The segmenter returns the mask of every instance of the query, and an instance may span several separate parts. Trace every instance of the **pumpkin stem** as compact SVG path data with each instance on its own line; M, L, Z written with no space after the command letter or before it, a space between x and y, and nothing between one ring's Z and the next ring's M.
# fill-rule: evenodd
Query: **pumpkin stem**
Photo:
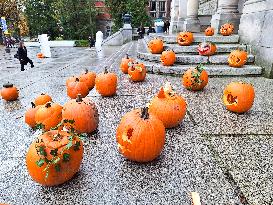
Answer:
M105 67L104 74L107 74L108 72L107 67Z
M126 59L129 59L129 54L126 54Z
M163 87L161 87L159 92L157 96L159 98L165 98L165 93Z
M82 102L83 101L82 98L81 94L78 94L76 100L76 102Z
M45 95L45 93L41 93L41 95Z
M78 77L77 79L76 77L75 82L79 82L80 81Z
M9 83L6 83L2 86L5 88L9 88L13 87L13 84L12 84L8 82Z
M141 111L141 118L145 120L148 119L149 119L149 114L148 109L149 111L148 107L144 107L146 108L142 108Z
M46 108L50 108L51 107L51 103L49 101L45 106Z
M34 102L31 102L32 109L33 108L37 107L36 106Z
M88 74L89 70L88 72L88 69L85 69L85 74Z

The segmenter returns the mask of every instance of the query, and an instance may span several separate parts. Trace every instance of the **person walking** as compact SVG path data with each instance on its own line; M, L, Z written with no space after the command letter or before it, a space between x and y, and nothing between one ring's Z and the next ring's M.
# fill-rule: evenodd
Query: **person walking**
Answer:
M34 66L34 65L31 59L28 58L27 54L27 50L25 46L24 47L24 42L22 41L19 42L18 54L18 58L20 62L21 66L21 71L24 71L25 70L24 67L26 65L29 63L31 64L31 68L35 67Z
M167 20L164 22L164 31L165 33L169 33L170 22Z
M144 29L142 22L140 26L137 30L137 34L138 33L140 39L142 39L144 37L145 31L145 27Z

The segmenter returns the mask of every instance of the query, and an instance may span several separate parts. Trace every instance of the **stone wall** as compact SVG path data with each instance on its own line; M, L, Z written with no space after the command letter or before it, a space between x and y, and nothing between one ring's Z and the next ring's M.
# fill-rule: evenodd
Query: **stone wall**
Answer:
M216 12L217 8L218 0L200 0L199 7L199 15L212 15Z

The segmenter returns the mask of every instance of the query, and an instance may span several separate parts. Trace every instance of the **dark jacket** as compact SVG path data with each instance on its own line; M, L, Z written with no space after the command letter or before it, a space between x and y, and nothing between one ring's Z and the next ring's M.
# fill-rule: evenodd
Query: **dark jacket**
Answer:
M25 64L28 60L27 54L27 50L26 47L21 48L20 46L18 49L18 54L19 60L21 64Z

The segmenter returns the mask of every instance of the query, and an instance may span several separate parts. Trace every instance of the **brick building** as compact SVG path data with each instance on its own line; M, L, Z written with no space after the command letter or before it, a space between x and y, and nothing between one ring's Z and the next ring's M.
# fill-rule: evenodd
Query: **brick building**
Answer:
M151 17L157 19L155 18L163 17L165 19L170 19L171 1L172 0L149 0L149 5L148 10L150 14Z

